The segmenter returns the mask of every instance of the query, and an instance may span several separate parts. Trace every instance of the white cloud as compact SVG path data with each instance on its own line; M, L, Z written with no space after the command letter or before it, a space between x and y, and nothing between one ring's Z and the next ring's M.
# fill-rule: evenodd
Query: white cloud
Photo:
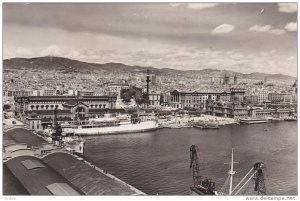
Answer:
M269 32L272 28L272 26L270 25L261 26L259 25L255 25L251 27L250 26L249 31L264 32Z
M203 9L210 8L214 7L218 5L218 3L171 3L169 4L173 7L177 7L184 6L187 8L201 10Z
M272 28L271 33L277 35L281 35L286 33L285 30L281 29L273 29Z
M196 9L200 10L203 9L210 8L214 7L218 5L218 3L188 3L187 6L187 8Z
M15 53L17 54L15 55L29 56L30 56L34 53L33 52L32 50L21 47L19 47L17 48Z
M289 23L285 26L285 29L288 31L297 31L297 22L291 22Z
M173 7L178 7L184 5L186 5L186 3L171 3L169 4Z
M279 12L290 13L298 12L297 11L297 3L280 3L279 2L278 7Z
M40 55L45 56L62 56L63 54L62 50L57 46L55 45L51 45L49 46L45 49L40 52Z
M247 30L250 31L256 32L271 33L277 35L281 35L285 33L285 30L281 29L273 29L273 26L271 25L263 25L265 26L259 25L255 25L251 27Z
M234 30L236 28L232 25L228 24L224 24L220 25L213 29L211 33L214 35L228 33Z

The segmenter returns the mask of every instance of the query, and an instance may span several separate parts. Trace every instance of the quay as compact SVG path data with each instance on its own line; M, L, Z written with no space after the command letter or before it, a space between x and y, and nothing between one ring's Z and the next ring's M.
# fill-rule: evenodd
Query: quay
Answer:
M112 175L107 173L84 159L61 147L53 144L46 143L46 141L24 128L16 128L5 131L3 135L3 143L4 147L3 160L3 194L6 195L146 195L143 192L124 182Z

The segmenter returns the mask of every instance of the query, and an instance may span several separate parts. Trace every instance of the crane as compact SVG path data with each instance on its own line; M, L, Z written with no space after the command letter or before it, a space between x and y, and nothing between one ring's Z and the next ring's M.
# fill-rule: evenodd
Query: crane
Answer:
M197 153L199 149L198 149L197 145L192 145L190 148L190 167L193 171L193 181L194 185L190 189L200 195L238 195L245 186L253 179L255 185L253 190L256 191L258 195L266 195L266 189L264 181L264 170L266 167L263 162L256 162L252 168L248 172L234 188L233 185L233 175L237 173L234 171L233 166L234 163L239 163L233 161L233 148L231 154L231 163L224 163L232 165L228 172L228 176L222 187L221 187L219 191L215 191L215 182L209 179L202 180L200 173L198 158ZM228 189L227 191L227 187L229 187Z
M54 111L53 129L53 132L51 137L54 143L58 143L56 144L61 145L62 137L62 129L60 125L57 121L57 108L55 108Z
M200 173L198 158L198 157L197 153L199 149L198 149L197 145L192 145L190 148L190 168L192 168L193 174L193 181L194 185L190 189L198 194L205 195L216 195L215 188L215 182L214 182L210 179L205 178L207 179L202 180Z

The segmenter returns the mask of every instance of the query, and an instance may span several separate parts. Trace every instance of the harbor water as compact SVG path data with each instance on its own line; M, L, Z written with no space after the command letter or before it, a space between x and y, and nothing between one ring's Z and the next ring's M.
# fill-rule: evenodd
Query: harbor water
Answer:
M194 144L198 146L199 150L198 154L199 158L201 175L205 177L210 178L216 182L216 190L220 189L227 178L230 166L223 163L230 162L231 152L231 148L234 148L234 161L239 162L233 166L237 172L234 176L233 184L237 184L252 167L254 163L259 161L266 163L265 178L266 191L268 195L297 195L297 159L298 155L297 146L297 122L276 122L278 123L247 125L227 125L219 129L205 130L194 128L170 129L162 129L152 132L128 134L124 135L112 135L87 137L84 154L85 158L94 164L149 195L187 195L191 194L190 187L193 183L192 176L192 172L189 166L189 147ZM252 181L241 190L241 194L250 195L254 195L258 193L253 190L255 182Z

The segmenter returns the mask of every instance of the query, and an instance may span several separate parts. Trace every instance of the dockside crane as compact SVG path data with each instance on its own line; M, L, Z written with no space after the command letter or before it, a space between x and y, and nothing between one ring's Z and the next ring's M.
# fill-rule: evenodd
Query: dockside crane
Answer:
M190 146L190 168L192 168L193 174L193 181L194 185L191 188L191 190L200 195L238 195L241 191L251 180L254 181L254 191L256 191L258 195L266 195L266 187L264 181L265 180L264 175L264 171L266 167L264 163L260 162L256 162L252 168L248 172L234 188L233 186L233 177L236 172L233 167L234 163L239 163L233 161L233 148L231 154L231 162L226 164L230 164L231 166L228 172L228 176L226 180L222 186L219 191L215 191L215 183L211 179L207 179L203 180L200 174L200 170L197 152L198 152L199 148L195 145Z
M194 185L190 189L198 194L205 195L216 195L215 188L215 182L214 182L210 179L202 179L201 175L200 174L199 164L198 157L197 153L199 149L198 148L196 145L192 145L190 148L190 168L192 168L193 174L193 181Z
M60 125L57 120L57 108L55 108L54 111L53 127L53 132L51 136L53 143L58 145L60 146L62 142L62 129Z

